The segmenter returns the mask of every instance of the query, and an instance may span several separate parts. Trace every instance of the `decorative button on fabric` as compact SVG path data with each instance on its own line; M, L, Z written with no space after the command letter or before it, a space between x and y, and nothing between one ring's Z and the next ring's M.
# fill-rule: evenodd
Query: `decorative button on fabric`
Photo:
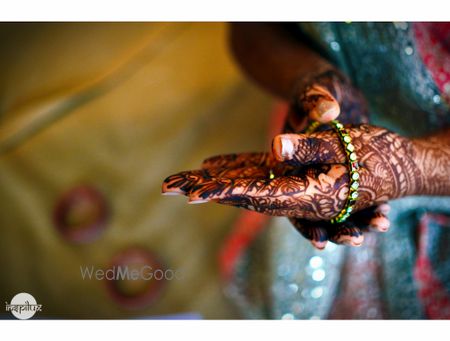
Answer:
M109 271L112 277L105 277L107 288L113 300L121 306L127 309L133 310L145 308L152 304L159 296L166 282L165 269L157 256L145 249L134 247L121 252L114 257L105 273Z
M83 185L73 188L62 195L55 206L54 213L54 222L58 230L65 239L75 243L85 243L93 241L100 236L101 232L105 229L109 214L107 205L103 196L99 191L92 187Z
M407 55L412 55L414 52L413 48L410 46L406 46L404 50Z
M340 51L340 44L338 42L334 41L333 40L330 44L330 45L332 49L332 50L336 51Z

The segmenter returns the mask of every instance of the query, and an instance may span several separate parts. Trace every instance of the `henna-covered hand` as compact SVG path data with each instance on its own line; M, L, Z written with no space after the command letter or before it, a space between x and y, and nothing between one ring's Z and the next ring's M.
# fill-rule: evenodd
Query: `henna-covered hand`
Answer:
M337 224L332 224L327 221L314 222L299 218L289 218L294 227L319 250L324 249L329 240L337 244L342 244L354 246L358 246L362 245L364 238L363 231L387 232L390 225L387 215L390 210L390 206L386 203L380 205L371 207L360 211L350 216L345 222Z
M380 204L395 198L416 194L419 188L423 187L424 176L417 164L418 151L417 146L413 141L398 135L383 128L368 125L348 126L348 132L352 138L352 143L359 159L359 197L354 207L356 211L376 204ZM294 167L304 167L310 165L327 165L331 167L326 179L333 185L333 195L337 199L332 203L342 207L341 201L345 201L346 195L342 195L341 190L347 192L348 180L346 165L346 154L336 133L332 129L307 135L301 134L283 134L276 136L273 142L273 151L275 158L279 161ZM319 205L316 211L318 217L308 216L302 217L310 220L329 219L338 212L334 210L328 211ZM316 186L315 190L320 189L324 186Z
M365 100L360 92L354 88L348 78L325 59L313 51L309 46L292 35L290 31L283 29L288 25L268 23L232 23L231 28L231 45L234 56L246 75L266 90L277 96L286 100L291 104L289 112L285 122L284 132L293 133L301 133L308 124L308 120L316 120L325 124L339 116L339 121L348 124L368 123L368 114ZM305 235L313 236L317 235L316 231L307 231L310 227L306 223L303 230ZM357 241L360 237L350 237ZM276 59L272 52L276 50Z
M329 130L308 135L298 134L280 134L273 141L273 158L270 154L256 153L216 157L206 160L200 170L178 173L166 179L163 185L163 192L187 195L192 203L212 201L244 208L275 216L287 216L299 230L308 236L319 234L320 238L313 238L319 248L327 238L333 241L359 245L362 241L360 228L355 225L358 219L362 225L375 225L381 232L389 226L382 209L373 209L372 215L356 215L345 224L336 228L324 227L324 223L313 223L330 219L337 215L344 206L348 191L348 172L346 166L346 156L339 139L334 131ZM366 125L347 128L359 157L360 163L360 178L359 197L355 206L355 212L381 204L391 199L417 193L418 188L423 188L424 177L414 158L419 154L415 143L383 128ZM304 228L315 224L316 230L307 232ZM377 220L379 224L371 224L370 220Z
M379 149L381 153L386 152L396 154L393 156L385 157L387 165L392 168L391 172L398 181L396 195L414 194L433 195L450 195L450 130L446 129L434 135L410 141L398 137L387 138L387 141L394 144L388 148ZM353 245L359 245L363 242L362 230L366 229L384 232L388 229L390 224L386 216L390 209L389 205L383 204L353 214L346 222L336 226L326 222L311 222L304 219L290 218L293 224L301 234L311 241L315 247L321 249L325 247L327 239L335 242ZM406 154L401 163L397 160L404 152ZM373 147L378 150L377 144ZM409 180L406 179L410 173Z
M215 156L205 160L199 170L180 172L169 177L164 181L162 191L166 195L178 195L183 194L187 196L201 185L225 177L228 181L245 178L255 180L260 179L265 180L270 179L270 174L280 174L292 172L293 168L287 164L278 162L270 153L241 153ZM293 224L303 236L311 240L312 244L319 249L324 247L328 239L339 244L359 245L362 241L362 230L368 228L380 232L385 232L389 226L389 222L385 216L389 205L384 205L383 211L374 206L350 217L346 224L331 225L326 222L312 222L299 218L290 218ZM209 200L205 199L191 198L189 203L201 203ZM304 169L304 173L310 173L312 177L317 171ZM226 200L215 200L226 204Z
M285 133L301 133L307 125L308 118L325 123L339 116L340 121L347 124L368 123L365 101L359 92L353 88L347 78L338 72L333 65L312 50L308 45L290 34L290 31L283 29L284 24L262 23L233 23L231 31L231 44L234 55L246 74L265 89L279 97L291 102L291 108L285 124ZM416 141L414 151L420 169L417 183L423 186L416 191L420 194L450 194L450 178L447 173L450 168L450 140L448 142L449 130L436 142ZM309 221L292 216L291 220L298 230L320 247L327 238L334 241L335 237L329 233L331 227L323 225L324 221L320 222ZM353 214L346 222L346 225L365 213L379 215L373 219L386 229L389 224L388 220L382 216L386 206L382 205L378 207L371 207ZM359 229L334 224L333 229L341 229L340 238L356 245L361 241ZM307 178L308 169L300 167L295 171ZM439 146L445 141L445 150ZM272 52L276 50L276 59ZM339 182L334 178L335 184ZM397 185L392 187L402 187Z
M298 133L303 131L306 127L309 120L327 123L335 119L339 116L339 120L345 124L359 124L368 122L367 104L363 96L351 83L347 77L335 69L325 71L312 73L298 81L295 86L291 101L290 109L285 123L284 132L289 133Z
M294 133L302 132L310 120L327 123L338 117L341 122L355 124L368 122L368 115L366 102L363 96L351 83L347 77L335 69L326 69L326 71L317 71L297 81L289 112L285 122L284 131ZM311 224L305 220L291 218L291 222L303 235L309 239L315 247L321 249L325 247L327 238L331 238L333 242L337 242L324 231L331 229L317 223ZM339 240L343 243L353 245L361 245L363 240L362 231L367 224L363 221L353 224L352 228L348 228L349 223L332 226L335 230L337 226L341 231ZM384 232L389 228L389 220L384 216L374 218L373 229ZM374 207L364 216L373 215L381 215L382 208Z

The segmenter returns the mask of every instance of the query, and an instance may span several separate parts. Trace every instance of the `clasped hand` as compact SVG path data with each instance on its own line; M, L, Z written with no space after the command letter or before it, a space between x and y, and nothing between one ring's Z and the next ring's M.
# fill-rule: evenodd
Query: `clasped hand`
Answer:
M334 130L327 130L307 135L294 133L277 135L273 140L271 153L249 153L220 155L206 159L199 169L181 172L170 176L164 180L162 190L163 194L178 194L187 196L190 203L214 202L243 208L274 216L288 217L297 230L310 240L316 248L323 249L328 240L336 243L357 246L363 244L363 230L388 231L389 221L386 216L389 206L385 203L389 200L414 193L417 168L414 162L414 149L411 141L383 128L364 124L358 125L346 125L359 159L359 196L354 208L354 213L342 224L330 224L329 220L337 215L344 206L349 189L349 180L345 153L340 141ZM336 118L340 112L338 101L325 87L315 84L306 88L302 94L304 106L309 106L308 115L327 121ZM325 114L320 116L320 107Z

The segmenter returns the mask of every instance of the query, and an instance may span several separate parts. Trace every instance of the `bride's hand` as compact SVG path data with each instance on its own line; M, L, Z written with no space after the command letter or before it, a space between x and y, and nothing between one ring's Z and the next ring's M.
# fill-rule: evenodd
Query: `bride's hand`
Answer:
M211 201L244 208L275 216L287 216L301 230L305 220L309 221L309 226L315 222L329 220L337 215L344 206L349 188L349 178L346 163L346 155L339 139L333 130L308 135L298 134L284 134L276 136L273 143L273 156L265 153L256 153L221 156L206 160L201 169L179 173L171 176L164 181L163 192L188 195L190 203L199 203ZM367 125L347 127L359 159L359 196L354 206L355 212L381 204L391 199L411 194L416 190L419 180L417 167L414 161L414 149L411 141L385 129ZM362 242L360 229L349 219L347 224L332 227L338 231L331 231L330 227L322 229L323 223L317 223L316 233L326 232L326 237L312 238L320 243L328 238L333 241L358 245ZM376 215L380 217L384 214L383 210L376 210Z

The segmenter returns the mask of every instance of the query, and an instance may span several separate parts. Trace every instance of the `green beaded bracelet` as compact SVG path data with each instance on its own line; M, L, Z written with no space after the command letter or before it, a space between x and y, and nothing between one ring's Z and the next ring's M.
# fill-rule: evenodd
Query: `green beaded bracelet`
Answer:
M349 176L350 180L348 196L344 207L337 216L331 219L330 223L342 223L349 217L352 211L358 197L359 179L359 173L358 171L359 167L356 154L354 150L354 146L352 143L352 139L347 131L341 123L336 120L330 122L335 131L336 131L345 150L347 156ZM315 131L322 123L315 121L313 121L306 130L305 133L309 134Z

